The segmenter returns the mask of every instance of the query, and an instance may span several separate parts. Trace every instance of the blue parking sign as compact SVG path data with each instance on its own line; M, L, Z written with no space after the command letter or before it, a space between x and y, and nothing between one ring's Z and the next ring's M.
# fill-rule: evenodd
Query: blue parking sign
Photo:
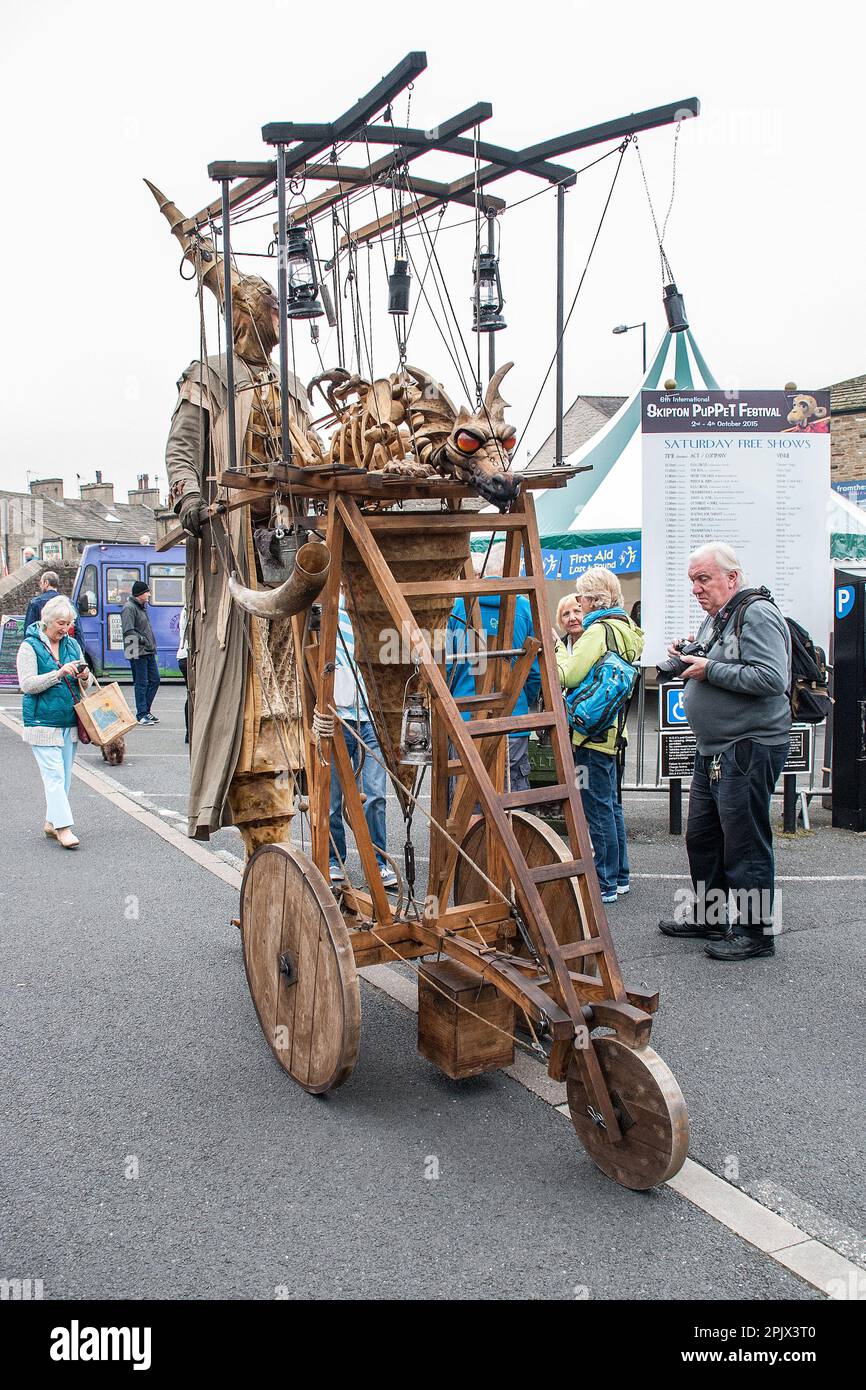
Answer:
M836 615L837 619L842 619L850 612L854 605L855 591L853 585L841 585L836 588L835 594L836 598Z

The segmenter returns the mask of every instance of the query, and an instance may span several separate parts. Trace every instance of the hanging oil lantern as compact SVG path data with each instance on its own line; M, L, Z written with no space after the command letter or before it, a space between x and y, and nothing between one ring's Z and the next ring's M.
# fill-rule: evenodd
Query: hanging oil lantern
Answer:
M683 296L678 290L676 284L672 281L663 287L663 301L669 329L671 333L681 332L689 328L689 324L686 315Z
M473 271L475 283L475 292L473 296L473 332L491 332L503 329L507 326L502 314L504 304L499 271L498 258L493 251L478 251Z
M400 745L400 761L402 765L423 766L432 764L432 734L429 708L422 689L409 692L410 679L405 690Z
M308 319L322 316L325 312L318 298L318 284L314 256L304 226L294 226L287 231L287 314L290 319Z

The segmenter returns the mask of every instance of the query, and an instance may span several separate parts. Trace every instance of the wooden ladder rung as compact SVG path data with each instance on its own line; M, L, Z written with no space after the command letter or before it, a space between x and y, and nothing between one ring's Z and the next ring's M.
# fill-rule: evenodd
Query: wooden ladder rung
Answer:
M592 940L566 944L560 947L560 953L565 960L569 960L604 953L604 947L597 938Z
M578 874L587 872L585 861L581 859L577 860L572 860L533 867L529 869L529 876L535 884L539 884L576 876Z
M506 793L500 799L501 804L505 810L567 801L569 797L569 788L562 784L538 786L524 791Z
M488 706L492 707L502 703L504 693L500 691L494 691L487 694L477 694L457 698L455 702L460 710L482 710Z
M463 579L432 581L426 580L406 581L400 587L403 596L458 597L467 594L486 594L529 593L535 589L538 581L531 577L509 578L492 578L486 579Z
M485 720L468 720L464 725L465 730L472 738L476 738L503 734L528 732L534 729L553 727L556 723L556 715L547 711L517 716L508 716Z

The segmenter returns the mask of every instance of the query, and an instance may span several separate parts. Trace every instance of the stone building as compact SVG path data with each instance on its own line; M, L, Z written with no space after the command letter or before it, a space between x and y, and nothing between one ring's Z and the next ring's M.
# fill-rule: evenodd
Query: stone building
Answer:
M608 396L578 396L563 416L563 459L565 460L607 423L625 402L626 397ZM555 430L550 434L531 459L530 467L540 469L556 466L555 449Z
M866 373L830 386L831 414L831 481L833 485L860 482L864 484L862 492L866 498Z
M0 489L0 592L0 613L21 613L38 590L40 575L47 569L58 573L60 592L71 593L81 554L88 543L157 541L160 532L155 513L161 506L158 488L151 486L147 474L139 476L137 488L127 493L127 502L114 501L114 488L98 471L94 482L81 485L79 499L66 498L60 477L32 481L29 494Z

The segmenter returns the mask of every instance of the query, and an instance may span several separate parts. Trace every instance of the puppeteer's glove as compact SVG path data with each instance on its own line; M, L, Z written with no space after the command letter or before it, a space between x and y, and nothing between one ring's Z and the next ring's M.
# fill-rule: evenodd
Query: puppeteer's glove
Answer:
M193 536L200 537L203 523L209 519L209 515L201 495L197 493L188 493L183 496L178 511L179 520L183 528Z

